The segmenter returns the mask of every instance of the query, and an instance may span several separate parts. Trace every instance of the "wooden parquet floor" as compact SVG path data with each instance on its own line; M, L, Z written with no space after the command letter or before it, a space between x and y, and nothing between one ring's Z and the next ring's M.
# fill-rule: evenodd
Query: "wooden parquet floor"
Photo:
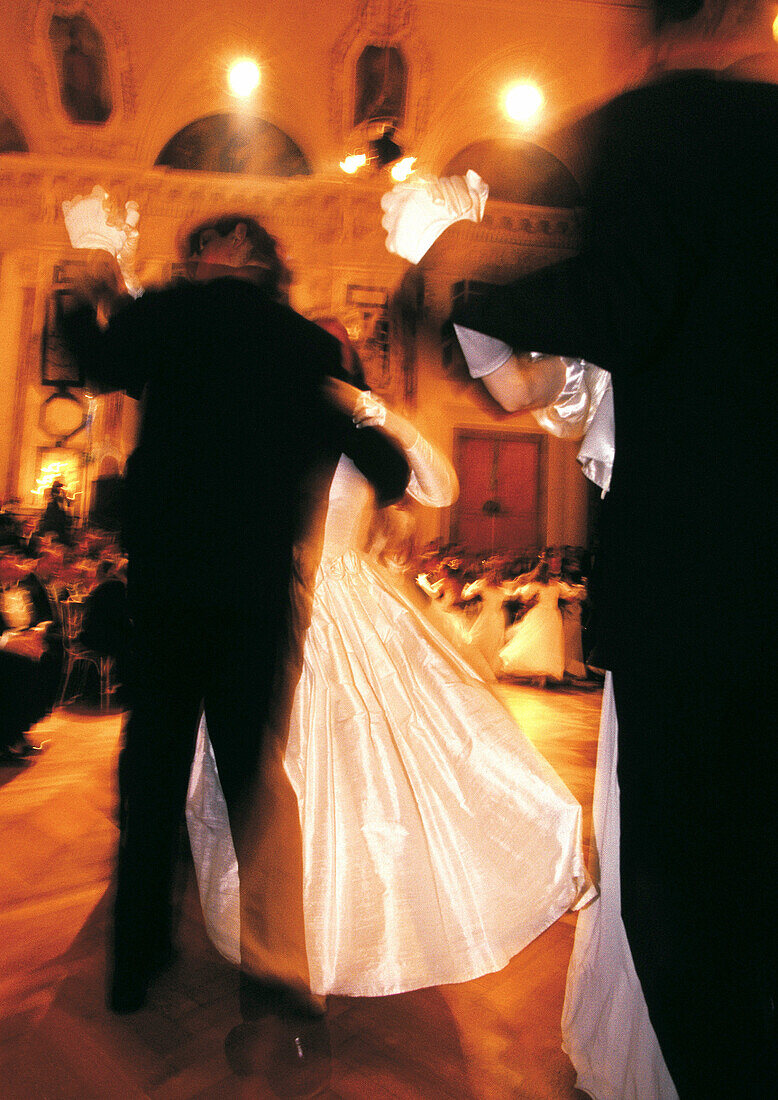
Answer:
M283 1080L233 1077L224 1055L224 1037L239 1020L236 971L217 954L205 937L190 865L181 860L180 958L154 985L147 1008L131 1016L115 1017L105 1008L105 934L115 843L115 765L122 716L62 707L35 729L36 739L50 738L50 750L27 769L0 768L0 1098L10 1100L268 1100L285 1093ZM333 1051L331 1085L319 1094L326 1100L568 1100L585 1095L575 1090L573 1070L560 1047L560 1015L576 917L567 914L500 972L472 982L383 998L329 998L327 1019ZM583 804L588 839L600 692L569 688L541 689L504 684L500 690L524 729Z

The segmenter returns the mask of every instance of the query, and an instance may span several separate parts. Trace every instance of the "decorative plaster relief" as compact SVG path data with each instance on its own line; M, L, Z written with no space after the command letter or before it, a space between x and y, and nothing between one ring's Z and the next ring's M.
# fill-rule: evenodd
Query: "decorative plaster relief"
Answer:
M241 208L263 220L285 245L315 255L329 254L331 262L356 262L402 273L407 265L385 253L380 204L381 186L357 181L299 180L263 180L165 172L158 169L120 171L115 164L96 163L87 175L82 164L71 172L36 165L30 157L8 158L0 175L0 247L10 234L17 235L19 221L27 223L28 246L68 246L61 210L62 201L87 192L99 182L120 207L130 198L137 200L141 214L141 256L168 249L180 227L219 211ZM506 252L532 252L550 259L574 251L580 232L580 215L575 211L491 203L480 225L452 226L445 235L446 251L455 257L460 247L486 257ZM154 240L144 227L154 223ZM435 245L433 257L442 250Z
M401 146L405 153L411 155L428 120L430 91L431 55L415 25L415 5L413 0L361 0L351 21L331 49L332 86L330 100L331 126L345 155L362 149L367 140L381 135L371 132L371 117L394 119L393 140ZM371 92L365 85L364 67L371 61L370 48L377 63L385 59L387 74L395 74L385 92L368 111L366 104Z
M127 37L114 15L114 5L108 0L30 0L23 26L38 114L45 128L44 144L64 154L115 156L129 153L129 146L123 135L127 125L136 115L136 93ZM105 123L73 122L62 102L57 62L50 37L52 19L74 19L80 17L88 21L103 40L108 73L109 89L106 94L113 106Z

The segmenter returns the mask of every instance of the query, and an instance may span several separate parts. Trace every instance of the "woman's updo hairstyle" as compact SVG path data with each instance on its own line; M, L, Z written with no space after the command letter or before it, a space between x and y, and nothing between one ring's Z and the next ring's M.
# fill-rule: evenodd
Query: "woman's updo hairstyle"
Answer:
M759 0L653 0L654 24L656 31L660 31L668 25L682 23L693 19L706 9L699 27L700 32L707 35L716 33L727 14L733 13L736 19L748 19L755 8L759 8Z
M247 239L251 246L250 261L258 268L256 282L276 301L287 303L292 275L280 251L277 240L253 217L240 213L233 213L203 222L179 240L179 249L190 273L196 265L196 261L207 241L215 235L219 237L228 237L240 223L245 226Z

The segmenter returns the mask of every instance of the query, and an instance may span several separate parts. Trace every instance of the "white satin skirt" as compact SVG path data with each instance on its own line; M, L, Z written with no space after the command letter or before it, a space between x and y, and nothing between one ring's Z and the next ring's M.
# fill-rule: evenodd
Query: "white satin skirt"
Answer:
M298 799L303 841L305 935L313 992L376 996L471 979L498 970L568 909L580 906L593 897L581 850L581 807L485 683L411 601L363 557L351 552L319 568L301 678L295 694L285 765ZM238 873L213 757L202 722L186 811L207 925L217 948L239 962Z
M507 630L505 644L499 652L500 667L504 673L519 676L547 676L560 681L564 678L565 664L564 636L561 612L558 607L539 604L530 609L520 621Z
M601 718L593 808L593 830L599 865L599 898L578 916L575 940L569 968L562 1020L563 1047L577 1072L576 1086L596 1100L679 1100L650 1021L641 984L636 973L621 914L620 889L620 814L617 769L617 719L610 671L606 676Z

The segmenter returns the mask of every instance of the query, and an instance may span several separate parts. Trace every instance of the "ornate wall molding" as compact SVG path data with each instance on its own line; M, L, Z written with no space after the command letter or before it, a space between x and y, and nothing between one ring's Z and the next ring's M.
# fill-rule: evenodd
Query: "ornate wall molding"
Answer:
M218 211L238 208L261 218L286 246L320 266L343 263L377 266L402 273L407 265L385 252L379 200L385 186L379 182L325 180L308 177L280 180L121 167L109 162L80 163L78 167L29 155L5 156L0 171L0 248L13 246L23 239L27 247L42 246L69 251L61 209L61 201L89 192L96 182L105 188L120 206L131 198L139 203L141 214L141 256L174 255L173 243L180 227ZM533 252L553 258L574 251L581 230L581 215L576 211L528 206L490 201L481 225L453 226L446 235L454 251L458 240L485 254L503 250Z
M117 157L129 155L132 145L124 136L127 126L135 117L137 109L135 83L127 35L114 14L114 6L107 0L30 0L23 24L23 36L27 49L36 104L45 145L63 154L94 155ZM73 123L62 106L56 65L49 39L49 27L53 16L68 17L85 16L102 36L107 55L113 110L106 123L94 124Z
M16 495L20 474L23 436L24 432L24 412L28 385L33 379L33 366L29 352L32 341L36 296L34 287L26 287L22 293L22 308L18 347L16 385L14 397L13 414L9 455L10 459L6 474L4 496L12 496Z
M414 0L360 0L354 16L330 51L332 80L330 111L332 133L337 136L344 155L362 146L366 135L365 126L354 126L354 109L357 79L357 63L366 46L396 47L402 53L407 69L404 118L398 127L394 138L407 154L412 155L428 122L432 64L431 53L418 29Z

